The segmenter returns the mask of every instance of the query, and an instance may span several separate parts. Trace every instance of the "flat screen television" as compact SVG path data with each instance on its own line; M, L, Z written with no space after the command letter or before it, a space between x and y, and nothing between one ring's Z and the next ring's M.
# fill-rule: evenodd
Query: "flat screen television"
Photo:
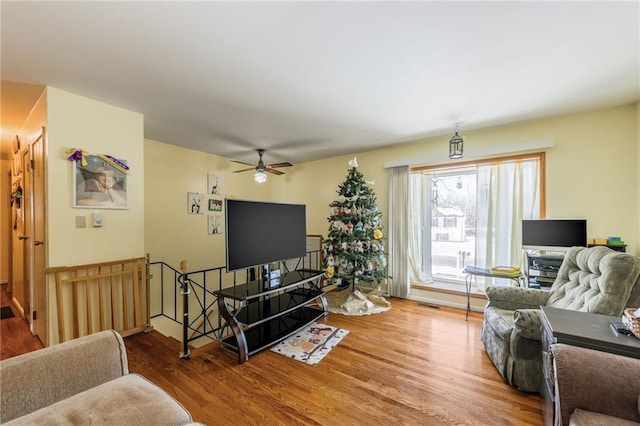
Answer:
M523 249L537 250L550 249L548 250L567 248L575 246L587 246L587 221L584 219L546 219L542 220L522 220L522 241Z
M228 271L232 271L267 265L284 260L304 257L306 253L306 206L298 204L289 204L230 199L226 199L225 218L226 262Z

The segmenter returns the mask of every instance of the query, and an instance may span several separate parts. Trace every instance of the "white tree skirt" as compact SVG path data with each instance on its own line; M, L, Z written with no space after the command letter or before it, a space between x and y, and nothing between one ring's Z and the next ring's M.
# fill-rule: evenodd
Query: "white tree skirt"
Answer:
M384 312L391 309L391 303L385 299L382 293L377 290L375 290L364 293L358 290L346 290L342 291L331 291L326 294L326 298L329 312L347 315L369 315Z

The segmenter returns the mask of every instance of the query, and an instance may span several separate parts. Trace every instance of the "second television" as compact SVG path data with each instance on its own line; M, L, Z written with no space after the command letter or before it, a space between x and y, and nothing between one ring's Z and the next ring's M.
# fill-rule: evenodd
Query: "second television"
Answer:
M575 246L587 247L587 223L586 219L546 219L542 220L522 220L522 243L523 249L537 250L546 249L550 249L569 248Z
M232 271L265 265L284 260L304 257L306 253L306 206L299 204L289 204L230 199L226 199L225 218L226 258L227 270Z

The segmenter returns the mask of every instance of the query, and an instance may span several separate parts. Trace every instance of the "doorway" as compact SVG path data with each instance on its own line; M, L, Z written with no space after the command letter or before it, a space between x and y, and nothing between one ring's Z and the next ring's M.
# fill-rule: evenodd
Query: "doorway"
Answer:
M31 332L45 342L47 334L47 312L46 277L45 273L46 263L45 236L46 205L45 200L45 127L31 146L32 212L31 216L32 222L32 257L33 271L31 283L31 304L33 308L31 326Z
M33 140L25 144L16 155L14 162L15 184L19 189L19 196L12 207L12 227L13 233L11 249L12 287L12 302L24 319L28 322L30 332L46 344L47 328L47 308L46 283L45 220L46 216L45 199L45 128L42 128Z

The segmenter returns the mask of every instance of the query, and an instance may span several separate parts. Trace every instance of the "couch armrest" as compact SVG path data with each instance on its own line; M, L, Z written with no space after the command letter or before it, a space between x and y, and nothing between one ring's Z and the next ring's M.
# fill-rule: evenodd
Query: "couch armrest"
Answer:
M112 329L96 333L5 360L0 363L0 376L2 380L2 392L0 392L0 424L18 417L129 373L126 351L122 337Z
M640 395L640 359L633 358L564 344L553 344L551 348L552 363L556 389L556 413L560 413L562 424L567 426L574 410L578 408L638 422L640 421L640 414L638 410L638 395Z
M514 328L519 335L526 338L534 340L541 340L542 334L542 324L540 316L541 312L539 308L534 309L518 309L514 311Z
M550 292L536 289L530 289L518 287L502 287L490 286L486 288L486 293L488 300L488 306L491 306L502 309L514 310L519 309L538 309L542 305L546 305Z

